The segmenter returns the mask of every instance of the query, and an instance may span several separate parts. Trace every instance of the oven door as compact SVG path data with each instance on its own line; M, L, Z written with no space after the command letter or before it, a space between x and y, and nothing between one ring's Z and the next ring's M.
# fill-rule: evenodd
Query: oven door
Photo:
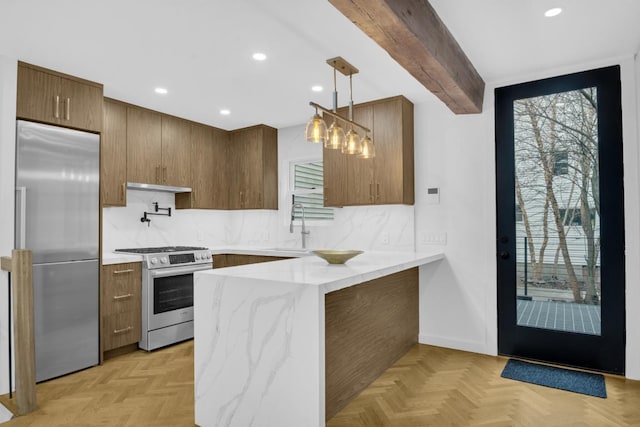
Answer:
M193 272L211 269L211 264L204 265L194 265L171 267L155 270L148 270L146 295L146 315L148 323L147 330L149 331L193 320Z

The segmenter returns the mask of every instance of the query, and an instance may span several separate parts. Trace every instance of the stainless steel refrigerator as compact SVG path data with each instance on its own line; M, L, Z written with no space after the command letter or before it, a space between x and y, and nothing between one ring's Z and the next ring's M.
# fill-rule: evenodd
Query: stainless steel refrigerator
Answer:
M99 259L98 251L99 231L99 135L24 121L17 121L16 170L16 248L30 249L33 253L34 321L36 361L36 381L42 381L95 365L99 363Z

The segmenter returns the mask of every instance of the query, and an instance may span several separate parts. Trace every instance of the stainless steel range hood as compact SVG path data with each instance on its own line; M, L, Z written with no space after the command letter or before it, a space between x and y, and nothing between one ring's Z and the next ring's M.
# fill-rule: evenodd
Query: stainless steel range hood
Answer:
M182 187L161 185L130 182L127 182L127 188L130 189L151 191L155 191L175 193L187 193L192 192L192 188L188 187Z

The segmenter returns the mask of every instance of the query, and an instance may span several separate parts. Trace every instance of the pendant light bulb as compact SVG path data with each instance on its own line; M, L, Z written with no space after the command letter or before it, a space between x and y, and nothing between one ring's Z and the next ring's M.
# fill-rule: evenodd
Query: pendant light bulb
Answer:
M360 158L367 159L374 158L375 156L375 148L373 142L369 137L367 134L364 138L363 136L361 143L362 149L359 155L357 156Z
M346 154L357 155L361 154L362 150L362 146L360 142L360 139L357 133L351 128L346 135L345 143L344 143L342 152Z
M342 149L345 139L345 133L341 126L335 120L330 127L328 133L328 138L325 142L325 148L330 149Z
M307 124L305 131L305 140L309 142L318 143L326 143L328 137L326 123L318 113L316 108L316 112Z

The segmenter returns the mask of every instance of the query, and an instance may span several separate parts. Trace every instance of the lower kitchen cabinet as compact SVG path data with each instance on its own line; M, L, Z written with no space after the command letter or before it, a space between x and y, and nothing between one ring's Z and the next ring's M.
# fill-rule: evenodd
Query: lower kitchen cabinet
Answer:
M141 339L141 262L106 265L102 266L101 290L102 344L102 351L105 352L136 343Z
M258 263L275 261L289 259L288 257L267 256L257 255L228 254L213 255L213 268L221 268Z

